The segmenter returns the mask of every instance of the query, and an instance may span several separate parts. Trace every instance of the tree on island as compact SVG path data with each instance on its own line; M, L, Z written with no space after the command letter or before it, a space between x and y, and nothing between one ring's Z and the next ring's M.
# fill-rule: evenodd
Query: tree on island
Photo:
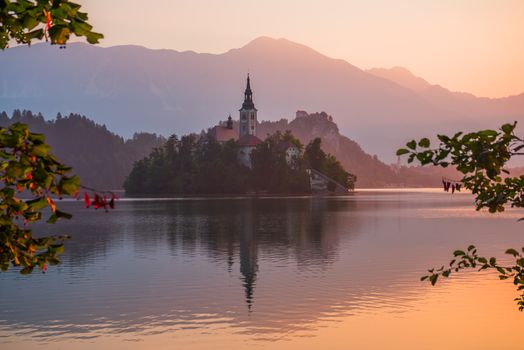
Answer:
M251 186L253 190L271 193L309 193L309 178L306 169L306 165L303 157L299 156L294 157L288 161L285 151L286 147L293 145L302 153L303 147L300 141L293 136L289 131L283 134L279 131L269 136L252 151L251 155L251 159L253 167L251 173Z
M412 140L406 144L407 148L402 148L397 151L397 155L408 155L408 164L416 160L423 165L431 164L442 167L453 166L464 175L460 181L475 197L476 210L487 208L490 213L503 212L507 206L518 208L524 207L524 175L516 177L511 177L509 171L503 168L512 157L523 155L524 141L514 133L516 122L512 124L504 124L499 131L493 130L484 130L465 134L459 132L452 136L438 135L440 143L437 148L430 148L430 141L427 137L418 141ZM515 263L511 265L502 265L498 263L496 258L479 256L475 245L470 245L466 250L457 250L453 253L454 257L448 265L428 270L429 274L421 278L435 285L439 277L448 277L454 272L466 269L491 270L496 270L501 280L511 279L519 292L524 290L524 247L519 250L511 248L506 250L506 254L510 255L515 259ZM520 311L524 311L524 292L516 300Z
M355 176L345 171L336 158L323 152L320 147L320 139L313 140L302 153L304 147L290 132L282 133L276 132L257 145L251 152L251 168L247 167L239 160L237 142L232 140L221 144L208 134L197 135L193 134L183 136L180 140L172 135L164 146L156 149L147 157L135 163L134 167L124 184L126 193L143 195L176 194L192 195L197 194L243 194L250 192L281 194L302 194L310 192L308 168L313 168L349 188L354 186ZM289 146L293 146L300 151L290 158L286 151Z
M62 218L70 218L71 215L60 211L56 206L52 196L72 195L78 192L80 185L79 177L66 175L72 170L60 162L52 155L43 135L30 132L26 124L16 123L6 128L0 128L0 181L4 184L0 191L0 270L5 271L11 266L20 266L22 274L31 273L36 266L45 271L47 264L52 265L59 263L58 256L63 250L63 237L35 237L27 225L43 219L43 211L48 207L51 212L46 223L53 223ZM65 45L71 34L84 38L94 45L103 35L91 31L92 27L87 21L87 14L79 11L80 5L64 0L42 1L16 1L0 0L0 49L6 49L12 39L19 44L31 44L33 40L40 40L44 38L54 44ZM32 199L24 200L18 196L22 193L31 195Z
M343 167L336 157L330 154L326 154L321 147L321 138L316 138L307 145L305 152L305 157L308 167L325 174L343 186L350 189L354 189L354 185L357 179L355 175L348 173Z

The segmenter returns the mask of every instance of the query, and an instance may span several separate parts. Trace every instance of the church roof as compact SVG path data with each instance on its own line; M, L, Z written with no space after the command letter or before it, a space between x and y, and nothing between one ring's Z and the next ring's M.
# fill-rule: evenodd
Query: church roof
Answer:
M226 142L230 140L238 140L239 136L237 130L218 125L218 126L213 127L210 133L211 135L216 141L221 142Z
M246 135L245 135L238 140L238 146L241 147L254 147L262 142L262 140L261 140L257 137L254 135L248 134Z

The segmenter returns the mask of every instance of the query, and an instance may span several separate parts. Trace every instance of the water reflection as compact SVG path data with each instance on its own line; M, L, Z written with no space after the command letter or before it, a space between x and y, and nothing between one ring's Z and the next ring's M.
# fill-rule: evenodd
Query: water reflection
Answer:
M489 254L520 242L519 229L513 218L495 220L480 214L465 217L460 215L462 209L470 207L470 196L446 196L424 193L362 193L346 198L303 198L122 201L114 211L107 214L87 211L78 203L64 203L64 209L74 213L74 220L60 224L51 232L48 227L40 228L48 233L72 234L61 265L44 275L36 274L28 278L12 273L0 274L0 334L6 342L16 342L26 338L39 342L72 338L86 340L119 334L130 340L156 334L170 333L179 339L194 336L194 331L219 335L232 332L260 340L286 339L295 334L314 329L316 322L337 322L350 315L388 310L395 313L410 312L413 302L438 291L418 283L418 277L429 264L446 261L452 248L475 242Z

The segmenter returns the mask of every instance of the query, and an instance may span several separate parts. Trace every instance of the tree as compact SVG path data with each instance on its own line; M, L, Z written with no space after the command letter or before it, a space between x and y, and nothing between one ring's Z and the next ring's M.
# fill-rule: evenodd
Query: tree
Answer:
M511 158L515 156L524 155L521 151L524 147L524 140L516 135L514 131L517 123L505 124L498 130L485 130L464 134L460 131L451 137L444 135L437 135L440 142L437 148L430 148L431 144L429 138L424 138L419 141L412 140L406 144L407 148L402 148L397 151L397 155L408 155L408 162L412 164L416 160L423 165L430 164L443 167L454 166L464 175L460 181L475 197L476 210L487 208L490 213L503 212L507 206L518 208L524 207L524 175L516 177L511 177L509 171L503 168ZM501 280L512 279L518 290L523 292L516 300L520 311L524 311L524 246L520 251L512 248L505 251L515 259L514 265L504 266L498 264L495 257L490 258L479 256L474 245L470 245L466 250L455 250L454 257L447 267L443 266L437 269L428 269L429 275L420 278L435 285L439 277L448 277L454 272L472 268L480 270L492 269L497 271Z
M53 223L62 218L68 218L72 216L57 209L52 196L72 195L78 191L80 184L79 178L75 176L70 177L66 175L71 169L63 165L52 155L43 135L29 132L28 126L18 123L6 128L0 128L0 180L3 184L0 193L0 269L5 272L11 266L23 266L21 273L30 273L37 266L44 270L47 264L53 265L59 262L57 257L63 250L63 237L50 237L34 238L27 225L43 219L43 211L46 207L51 209L51 214L47 219L47 223ZM29 200L23 200L17 195L27 193L34 197Z
M251 153L251 159L253 167L251 176L253 189L260 191L266 191L270 193L306 193L310 192L309 179L301 154L303 147L300 141L293 136L289 131L285 133L278 131L273 134L268 136L264 141L257 145ZM286 153L287 149L292 146L296 147L300 154L294 159L286 159Z
M85 37L88 43L95 44L99 42L103 35L92 31L92 26L87 22L88 18L87 13L80 11L81 5L65 0L22 0L16 1L0 0L0 50L9 47L9 42L12 40L19 44L26 44L30 45L34 40L40 40L44 39L52 44L65 45L69 39L71 34L81 37Z
M6 128L0 128L0 180L4 186L0 189L0 270L5 271L11 266L22 266L21 273L31 273L36 266L45 270L48 263L52 265L59 262L58 256L63 250L63 237L47 237L35 238L27 225L42 219L44 209L51 208L51 213L46 222L53 223L62 218L68 218L72 216L57 209L52 196L72 195L78 192L80 182L78 177L65 175L71 170L60 162L50 152L50 146L45 143L45 138L42 134L31 133L26 124L16 123ZM90 43L96 43L104 36L91 31L92 27L87 21L87 14L79 11L80 5L64 0L43 1L22 0L18 1L0 0L0 50L9 47L9 43L12 39L17 43L30 45L33 40L40 40L44 38L54 44L63 45L69 40L71 33L84 38ZM31 194L33 198L25 201L18 197L17 193ZM102 200L95 194L95 205L99 206Z
M338 160L333 155L325 153L321 148L321 138L314 138L306 147L304 156L307 166L323 173L345 187L350 189L354 189L354 185L356 181L356 176L346 171Z

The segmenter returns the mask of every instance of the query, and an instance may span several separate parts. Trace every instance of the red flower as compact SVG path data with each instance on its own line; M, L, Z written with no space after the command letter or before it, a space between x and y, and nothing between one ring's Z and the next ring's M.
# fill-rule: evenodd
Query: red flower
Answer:
M89 196L87 192L85 192L84 195L84 201L87 209L88 208L89 208L91 203L90 200Z

